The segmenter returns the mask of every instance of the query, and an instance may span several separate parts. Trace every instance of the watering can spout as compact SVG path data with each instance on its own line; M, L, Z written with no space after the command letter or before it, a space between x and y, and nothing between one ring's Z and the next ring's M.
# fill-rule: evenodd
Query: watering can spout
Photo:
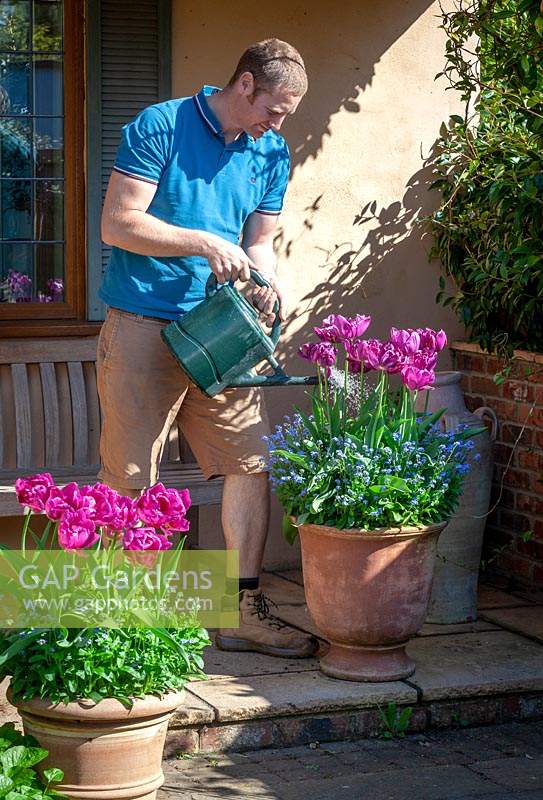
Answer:
M317 382L317 378L313 376L289 376L282 370L276 372L272 375L258 375L249 371L239 376L234 380L229 383L229 388L258 387L288 386L309 385L315 385Z

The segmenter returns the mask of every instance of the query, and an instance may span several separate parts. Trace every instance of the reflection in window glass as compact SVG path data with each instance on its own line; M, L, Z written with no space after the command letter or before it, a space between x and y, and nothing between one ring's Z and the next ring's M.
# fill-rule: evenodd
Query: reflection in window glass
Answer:
M0 178L20 178L32 176L32 125L30 119L2 118L0 122Z
M31 3L27 0L18 0L14 2L3 0L0 4L0 51L28 51L30 48L30 23Z
M0 1L0 302L58 302L64 300L64 169L63 46L63 2L59 0L19 0L14 2Z
M59 118L45 118L35 119L34 130L34 139L37 177L63 177L63 120Z

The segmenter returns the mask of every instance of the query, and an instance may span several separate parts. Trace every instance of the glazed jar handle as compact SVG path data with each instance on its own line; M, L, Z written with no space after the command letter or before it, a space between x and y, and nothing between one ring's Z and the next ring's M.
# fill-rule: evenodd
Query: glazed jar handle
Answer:
M496 414L492 408L486 406L482 406L478 408L472 413L484 420L485 417L489 418L491 422L491 426L490 435L491 441L495 441L497 436L498 430L498 419Z

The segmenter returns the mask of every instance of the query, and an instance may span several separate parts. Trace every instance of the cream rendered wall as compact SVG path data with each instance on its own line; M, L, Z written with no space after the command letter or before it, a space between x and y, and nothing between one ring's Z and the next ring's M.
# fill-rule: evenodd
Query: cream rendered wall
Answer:
M285 209L279 221L277 244L279 271L290 297L292 313L279 346L283 360L294 374L306 371L306 365L294 356L300 343L311 335L312 327L330 312L372 314L372 335L385 335L391 325L444 327L452 340L462 332L453 315L435 303L439 270L427 260L428 245L415 221L435 207L437 194L426 189L431 179L423 162L437 136L441 122L458 109L458 98L433 78L443 67L444 37L439 27L439 4L428 0L346 0L340 5L322 2L304 3L277 0L272 4L223 3L203 0L197 4L173 0L172 71L174 96L193 94L205 83L224 86L245 46L272 35L287 40L300 50L306 63L310 87L295 117L285 123L283 131L291 150L293 168ZM279 507L275 504L266 556L267 567L298 564L299 553L281 540ZM268 389L267 404L273 422L279 421L296 403L304 403L303 389ZM201 538L206 545L221 543L217 509L203 509ZM445 356L440 368L449 366Z

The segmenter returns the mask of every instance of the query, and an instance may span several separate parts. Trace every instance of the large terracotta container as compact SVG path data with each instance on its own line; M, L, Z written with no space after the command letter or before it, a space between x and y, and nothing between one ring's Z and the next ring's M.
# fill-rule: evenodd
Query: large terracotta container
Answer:
M379 529L374 531L356 530L340 530L324 526L307 524L299 527L305 592L309 611L323 637L330 642L330 649L320 660L321 670L331 677L355 681L391 681L406 678L414 672L416 666L405 650L408 640L419 631L425 619L430 593L438 538L446 522L422 528Z
M57 791L78 800L154 800L158 789L164 781L162 769L162 757L168 722L173 712L183 701L184 692L170 692L162 698L151 696L135 700L132 709L127 709L115 699L107 698L95 705L91 700L52 705L49 701L36 698L26 701L14 702L8 691L8 698L17 708L22 718L25 734L33 735L50 754L39 766L40 771L54 766L63 770L65 779L54 787Z
M441 423L444 430L453 432L461 425L480 428L485 417L491 421L491 430L473 437L474 446L470 460L471 469L464 479L464 488L457 511L451 518L445 532L440 538L437 550L434 580L429 605L427 621L440 624L449 624L473 621L477 615L477 586L484 531L489 507L493 467L492 444L497 432L497 419L493 410L483 405L472 413L466 407L460 385L462 375L459 371L437 372L435 387L429 394L428 410L433 412L446 407Z

